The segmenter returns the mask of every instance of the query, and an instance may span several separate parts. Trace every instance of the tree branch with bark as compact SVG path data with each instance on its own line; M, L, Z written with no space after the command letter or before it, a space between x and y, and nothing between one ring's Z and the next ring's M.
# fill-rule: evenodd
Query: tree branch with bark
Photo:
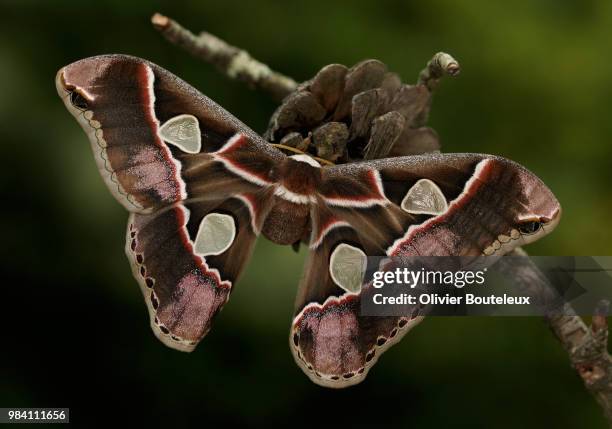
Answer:
M251 57L247 51L233 46L221 39L207 32L202 32L197 36L173 20L163 15L156 13L151 20L154 27L171 43L185 50L192 55L214 66L227 77L244 82L250 87L259 89L269 94L274 100L279 101L296 89L297 83L292 79L278 72L272 70L265 64Z

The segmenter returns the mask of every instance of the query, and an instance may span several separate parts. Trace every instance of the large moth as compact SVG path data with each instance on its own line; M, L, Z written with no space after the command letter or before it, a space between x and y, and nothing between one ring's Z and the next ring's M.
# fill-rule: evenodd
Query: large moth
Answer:
M191 351L208 332L213 319L227 300L249 257L255 240L260 234L277 244L307 243L309 253L297 297L289 343L297 363L315 383L339 388L360 382L382 353L424 317L417 313L404 317L364 317L359 314L361 287L353 272L367 256L452 255L502 254L542 237L557 225L561 209L553 194L536 176L511 160L483 154L424 154L325 167L307 154L288 155L278 150L207 97L166 70L147 61L123 55L107 55L80 60L59 70L56 80L58 93L89 137L100 173L114 196L130 212L126 234L126 252L149 309L152 329L163 343L177 350Z

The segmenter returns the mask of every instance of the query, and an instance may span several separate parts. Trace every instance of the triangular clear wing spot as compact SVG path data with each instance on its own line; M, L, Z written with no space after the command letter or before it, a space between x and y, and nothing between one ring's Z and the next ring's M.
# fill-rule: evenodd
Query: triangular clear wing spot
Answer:
M444 213L448 208L448 204L444 195L438 186L432 181L428 179L421 179L414 184L409 190L401 203L401 208L407 212L413 214L417 214L438 215Z
M201 149L201 135L198 120L194 115L183 114L174 117L165 122L159 129L159 134L163 140L178 147L183 151L189 153L199 153Z

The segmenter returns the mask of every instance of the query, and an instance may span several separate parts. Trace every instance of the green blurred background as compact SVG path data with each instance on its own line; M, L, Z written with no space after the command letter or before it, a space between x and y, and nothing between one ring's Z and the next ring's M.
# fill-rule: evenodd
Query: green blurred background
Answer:
M527 249L541 255L611 255L612 125L612 2L608 0L431 1L262 2L63 1L0 1L0 131L2 154L0 186L2 190L3 338L0 348L0 406L71 407L72 421L84 425L120 419L150 425L283 424L316 427L322 423L353 426L390 425L405 427L604 427L604 419L545 324L538 318L429 318L382 357L363 384L337 392L313 385L292 361L287 339L296 287L305 254L260 240L247 270L213 330L192 355L165 348L151 333L145 307L122 250L127 214L112 198L97 173L87 138L57 97L53 79L58 68L80 58L105 53L126 53L146 58L181 76L257 131L263 131L276 105L265 96L228 79L169 44L150 26L149 17L158 10L196 31L204 29L250 51L257 58L300 81L311 77L321 66L333 62L351 65L365 58L379 58L410 83L436 51L450 52L464 68L459 78L445 80L436 95L430 123L440 134L446 152L487 152L509 157L538 174L553 190L564 207L564 217L556 232Z

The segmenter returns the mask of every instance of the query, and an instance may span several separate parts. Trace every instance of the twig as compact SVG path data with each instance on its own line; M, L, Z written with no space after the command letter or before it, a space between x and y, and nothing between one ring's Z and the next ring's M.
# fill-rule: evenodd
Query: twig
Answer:
M450 55L443 52L439 52L434 55L425 68L419 73L418 84L424 84L431 92L437 86L441 77L445 75L456 76L460 73L460 67L458 62Z
M192 55L216 66L219 70L230 78L242 81L251 87L259 89L269 93L275 100L280 101L287 95L295 90L297 84L293 79L272 70L266 65L252 58L246 51L233 46L211 34L202 32L197 36L192 33L173 20L157 13L150 18L153 25L168 41L184 49Z
M612 426L612 359L608 351L608 331L607 316L610 304L606 301L601 301L595 310L590 327L586 325L582 318L578 316L572 306L566 302L561 308L550 311L545 318L551 329L567 353L571 364L582 379L586 388L595 398L603 410L611 428ZM555 291L539 268L527 258L522 258L519 262L515 260L505 268L504 266L503 256L497 264L501 272L505 269L512 277L518 288L522 290L529 290L528 294L537 297L538 303L546 306L558 298ZM513 254L526 256L525 252L521 249L517 249Z
M593 315L590 329L579 316L557 316L549 317L548 321L553 331L569 355L570 361L582 379L586 388L596 399L602 408L611 428L612 426L612 359L607 349L608 341L608 326L606 317L608 310L609 302L601 301Z

